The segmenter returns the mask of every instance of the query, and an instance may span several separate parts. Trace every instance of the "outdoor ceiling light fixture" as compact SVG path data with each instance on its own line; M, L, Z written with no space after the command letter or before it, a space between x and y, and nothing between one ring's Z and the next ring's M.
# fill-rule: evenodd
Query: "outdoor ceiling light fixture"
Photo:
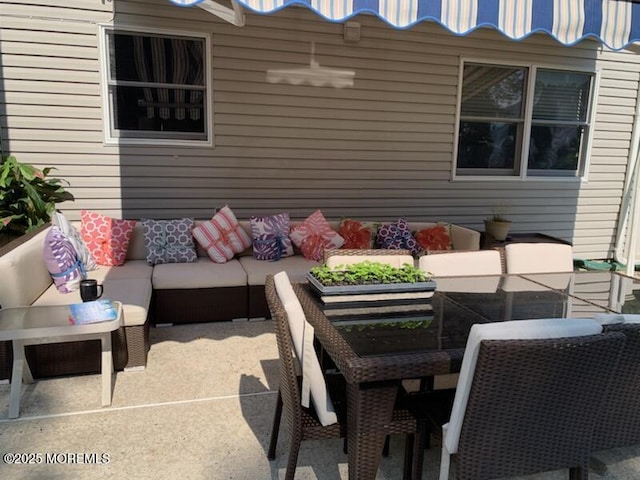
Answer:
M271 83L288 83L294 85L299 85L308 84L314 86L329 86L337 88L353 87L354 83L355 71L351 70L342 70L325 67L321 67L314 57L315 53L315 42L311 42L311 55L309 67L305 67L290 69L271 69L267 70L267 81Z

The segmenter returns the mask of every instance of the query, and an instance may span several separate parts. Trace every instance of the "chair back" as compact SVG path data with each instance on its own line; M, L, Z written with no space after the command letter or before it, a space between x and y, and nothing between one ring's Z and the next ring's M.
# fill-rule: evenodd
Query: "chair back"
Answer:
M299 365L298 360L294 354L294 346L285 309L276 291L273 276L268 275L265 282L265 293L275 331L279 357L279 386L286 417L290 425L300 425L302 421L300 385L298 379L297 369Z
M419 268L425 272L429 272L436 277L469 276L470 275L502 275L502 267L500 253L496 250L478 250L480 251L451 252L423 255L419 260Z
M568 272L573 271L573 253L571 245L555 243L513 243L505 245L505 252L506 272L512 274L541 273Z
M593 450L596 451L640 444L640 378L640 315L621 314L614 315L595 315L594 319L603 323L605 332L619 332L625 334L626 342L616 370L611 376L612 381L608 388L601 413L598 417L593 437Z
M368 260L369 261L387 264L397 268L401 267L405 264L414 265L414 258L408 250L374 249L351 249L347 250L341 249L334 249L330 250L325 250L324 263L328 266L332 268L342 265L350 265Z
M302 406L307 407L312 403L320 423L324 426L330 425L338 422L334 406L317 356L313 344L314 333L312 325L307 322L301 305L294 291L285 271L273 275L274 289L285 313L294 348L302 371L302 383L300 393L300 401Z
M445 428L443 444L449 453L457 453L457 479L462 480L478 480L519 475L562 468L587 466L591 448L591 436L613 366L617 363L624 339L622 334L601 334L602 327L592 319L552 319L514 321L474 325L469 336L449 424Z

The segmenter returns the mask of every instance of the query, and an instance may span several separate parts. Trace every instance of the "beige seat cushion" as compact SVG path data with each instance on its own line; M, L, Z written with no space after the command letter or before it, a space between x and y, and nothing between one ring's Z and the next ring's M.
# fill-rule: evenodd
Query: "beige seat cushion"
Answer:
M88 272L88 277L97 280L100 284L106 280L135 279L143 279L151 281L153 266L147 264L145 260L127 260L124 265L112 267L110 266L98 266L98 269L93 271Z
M104 292L102 298L107 298L122 302L123 306L124 326L131 326L143 325L147 318L152 292L150 280L138 279L120 279L118 280L109 280L104 283ZM51 285L34 303L34 305L64 305L83 302L80 297L79 290L66 294L62 294L56 289L55 285Z
M247 275L237 259L223 264L215 263L208 258L198 258L197 262L189 263L156 264L153 269L152 282L154 289L190 289L247 286Z
M266 276L270 274L274 275L281 271L286 271L291 282L299 282L305 280L307 274L311 268L321 263L311 260L307 260L302 255L295 255L290 257L284 257L277 261L271 261L257 260L252 257L239 257L239 261L246 272L249 285L265 285Z

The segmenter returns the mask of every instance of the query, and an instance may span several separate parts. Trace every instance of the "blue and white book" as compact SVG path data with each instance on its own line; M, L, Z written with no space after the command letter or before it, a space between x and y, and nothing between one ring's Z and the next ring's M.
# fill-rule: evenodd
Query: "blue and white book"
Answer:
M87 324L115 320L118 315L117 309L111 300L107 299L100 299L94 301L79 303L70 305L70 320L72 324Z

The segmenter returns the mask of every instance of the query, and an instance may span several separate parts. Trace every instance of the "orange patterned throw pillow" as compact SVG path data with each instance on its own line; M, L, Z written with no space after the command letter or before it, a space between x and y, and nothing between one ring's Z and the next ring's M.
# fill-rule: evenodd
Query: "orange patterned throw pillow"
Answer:
M450 225L448 224L440 223L432 227L425 228L416 232L414 236L421 249L427 252L431 251L448 250L452 250L452 245L450 231Z
M289 236L291 240L296 246L300 248L305 258L310 260L321 261L323 257L323 253L324 249L329 249L340 248L345 240L336 232L334 232L320 210L317 210L300 224L292 228Z
M340 236L343 237L344 241L342 248L347 249L369 249L374 248L375 242L375 238L377 231L377 224L370 222L365 222L346 218L341 221L339 232Z
M135 220L128 220L116 219L105 216L96 212L81 210L81 235L96 263L100 265L111 266L119 266L124 264L126 257L128 247L136 222Z

